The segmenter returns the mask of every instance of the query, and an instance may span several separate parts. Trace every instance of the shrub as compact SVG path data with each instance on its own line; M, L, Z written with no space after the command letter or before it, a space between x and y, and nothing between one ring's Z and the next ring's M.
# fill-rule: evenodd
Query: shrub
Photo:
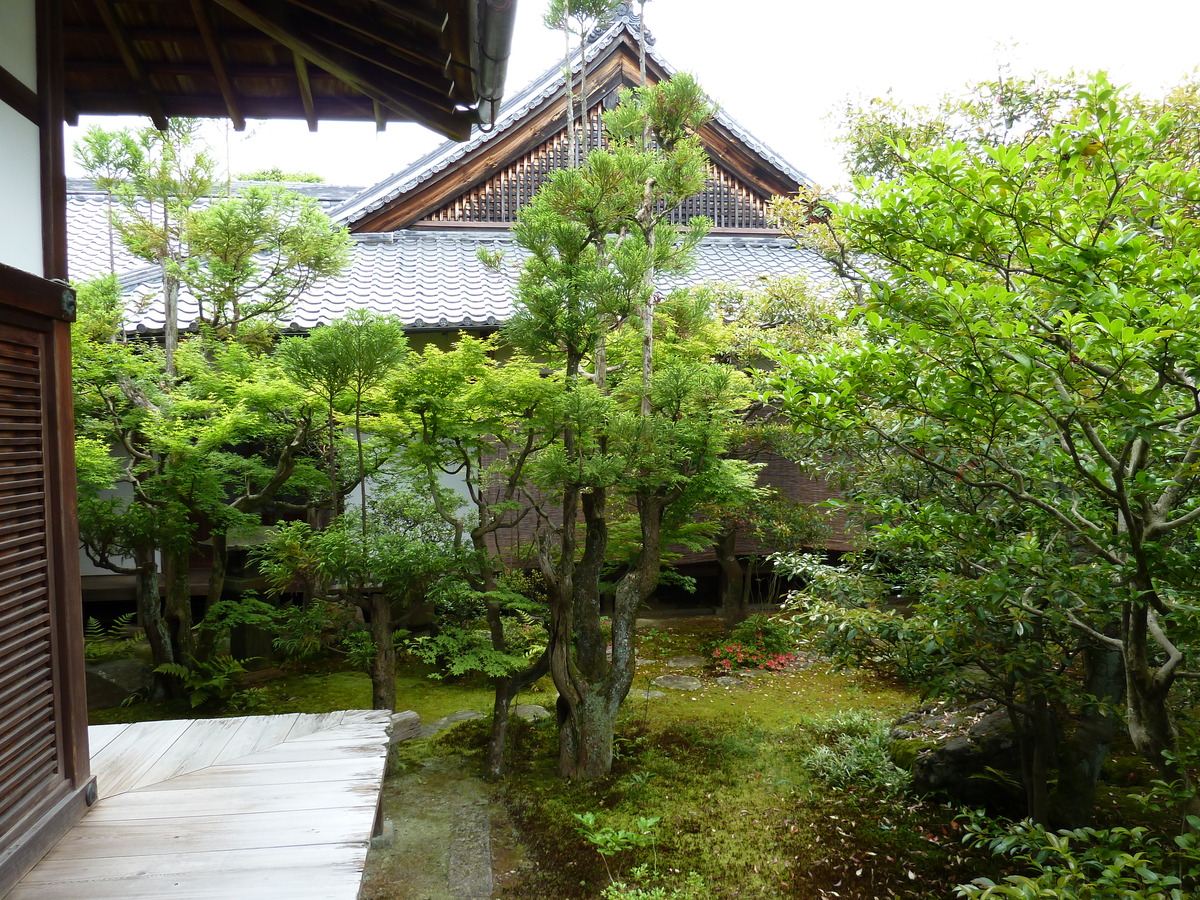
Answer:
M708 649L715 665L726 672L737 668L754 667L781 670L794 659L795 643L790 626L776 622L762 615L755 615L734 627L726 638L716 642Z
M852 711L819 721L811 728L820 742L803 757L802 765L815 777L835 788L852 788L888 796L897 796L905 792L911 784L911 774L895 765L888 752L888 725L863 711Z

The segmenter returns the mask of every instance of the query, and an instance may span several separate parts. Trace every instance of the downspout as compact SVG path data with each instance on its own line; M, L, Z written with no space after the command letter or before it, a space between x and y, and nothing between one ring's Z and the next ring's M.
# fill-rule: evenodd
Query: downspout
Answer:
M478 36L477 92L479 99L476 111L477 122L480 126L489 127L495 124L503 93L515 24L516 0L478 0L477 13L479 25Z

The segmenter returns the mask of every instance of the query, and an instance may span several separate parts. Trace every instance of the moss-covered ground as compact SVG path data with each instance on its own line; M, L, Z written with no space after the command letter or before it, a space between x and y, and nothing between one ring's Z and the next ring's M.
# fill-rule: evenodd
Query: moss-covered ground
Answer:
M712 669L685 670L702 678L702 689L644 700L637 692L649 688L671 658L698 653L721 634L716 619L665 619L640 622L638 676L619 721L612 775L594 783L567 783L556 777L557 737L553 717L536 723L513 720L506 780L487 787L512 836L493 848L501 859L497 896L530 900L592 900L613 877L627 879L642 865L649 880L670 889L698 875L678 898L843 898L847 900L950 898L955 885L982 875L997 878L1002 872L990 855L962 847L954 811L942 805L882 792L869 775L836 788L817 778L804 761L812 749L836 736L829 722L854 710L889 722L918 701L911 692L867 674L836 672L820 661L746 678L741 686L721 687ZM328 661L287 668L240 698L244 707L225 714L307 712L369 706L368 677ZM458 725L437 738L401 744L394 754L391 777L399 797L402 778L425 783L429 765L455 759L470 772L481 759L489 725L485 719ZM485 681L454 682L431 679L428 667L408 664L398 678L398 709L415 709L427 723L459 710L490 711L492 693ZM580 830L576 814L594 813L594 828L640 833L643 846L623 849L604 859ZM185 705L137 705L93 713L94 723L197 715ZM553 708L554 692L548 680L517 700ZM375 879L373 898L408 898L403 892L392 894Z

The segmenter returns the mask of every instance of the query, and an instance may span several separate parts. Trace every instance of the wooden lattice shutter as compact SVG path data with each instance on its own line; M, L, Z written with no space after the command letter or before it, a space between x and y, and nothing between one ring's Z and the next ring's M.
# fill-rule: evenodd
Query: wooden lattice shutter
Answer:
M42 365L44 334L0 326L0 823L20 820L21 809L51 793L62 765L56 739L52 627L48 597L47 521L43 431Z
M83 813L89 790L75 492L69 328L74 296L62 286L0 265L0 898Z

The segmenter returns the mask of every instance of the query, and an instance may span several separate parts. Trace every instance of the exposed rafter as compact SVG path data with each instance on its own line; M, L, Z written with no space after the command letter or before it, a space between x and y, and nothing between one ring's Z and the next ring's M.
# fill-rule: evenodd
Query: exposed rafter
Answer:
M299 53L293 52L294 66L309 132L317 132L317 118L308 69L307 62Z
M157 128L165 130L167 126L167 117L139 57L135 53L122 24L109 0L95 0L96 7L117 50L145 104L147 113Z
M375 0L375 5L404 20L430 28L436 33L443 32L448 22L448 16L445 9L417 0Z
M246 127L245 118L241 115L232 82L228 74L223 57L203 0L190 0L195 19L221 93L236 131L244 131Z
M302 118L314 129L319 119L373 122L415 121L455 140L468 139L472 125L487 125L494 113L496 89L511 42L512 0L38 0L38 4L61 2L65 105L83 114L151 114L160 127L169 116L230 117L239 130L249 118Z
M378 21L366 23L360 18L346 14L344 7L314 0L291 0L295 5L357 33L383 42L394 52L416 63L445 70L449 65L451 57L448 52L437 52L439 48L434 44L417 41L402 35Z
M382 86L378 66L357 57L321 39L311 30L297 28L285 10L277 4L269 4L256 0L214 0L218 4L293 51L338 77L370 99L381 103L400 116L424 122L428 127L456 140L466 139L470 131L470 121L412 95Z

